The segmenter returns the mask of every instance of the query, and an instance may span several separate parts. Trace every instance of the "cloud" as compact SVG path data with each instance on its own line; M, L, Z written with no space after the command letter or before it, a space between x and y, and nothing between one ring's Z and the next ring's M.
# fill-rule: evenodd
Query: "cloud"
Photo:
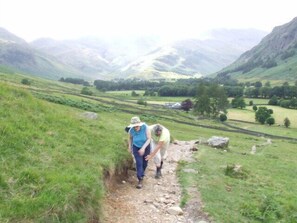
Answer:
M210 29L219 28L253 28L271 31L274 26L281 25L288 22L295 17L295 0L270 1L266 0L251 0L247 1L229 0L210 0L206 1L198 0L85 0L28 0L24 1L18 0L0 0L0 26L27 40L31 40L42 37L51 37L57 39L62 39L77 38L83 36L112 36L145 35L158 35L167 38L180 38L184 36L198 36Z

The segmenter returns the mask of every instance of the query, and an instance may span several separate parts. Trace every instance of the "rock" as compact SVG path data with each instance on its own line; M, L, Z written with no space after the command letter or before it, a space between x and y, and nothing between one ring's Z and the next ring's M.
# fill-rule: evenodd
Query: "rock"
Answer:
M83 117L89 119L97 119L98 117L97 113L91 112L85 112L80 115Z
M253 145L251 150L251 154L255 154L256 152L256 145Z
M169 214L174 215L183 215L183 211L180 207L176 206L172 207L170 207L167 211Z
M227 148L229 143L229 138L225 137L212 136L209 140L208 138L208 142L207 140L209 146L219 148Z

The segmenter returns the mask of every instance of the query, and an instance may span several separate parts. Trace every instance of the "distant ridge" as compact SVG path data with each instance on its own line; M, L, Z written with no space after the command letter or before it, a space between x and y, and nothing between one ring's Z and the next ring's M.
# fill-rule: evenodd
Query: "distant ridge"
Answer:
M75 40L69 40L59 41L47 38L38 39L31 43L27 43L22 39L14 35L5 29L0 29L0 61L1 65L17 71L52 79L58 79L62 77L79 77L88 80L102 79L125 78L157 79L198 77L208 75L217 71L228 65L234 61L244 52L259 43L266 33L258 30L216 30L211 33L211 38L206 40L192 39L187 39L178 41L171 43L165 43L158 38L154 37L121 38L107 39L88 37Z
M233 63L231 65L226 67L217 73L217 78L225 78L228 76L245 81L253 81L262 80L281 81L283 80L292 81L296 80L297 68L297 17L291 21L281 26L275 27L272 32L265 37L261 42L250 50L244 53Z

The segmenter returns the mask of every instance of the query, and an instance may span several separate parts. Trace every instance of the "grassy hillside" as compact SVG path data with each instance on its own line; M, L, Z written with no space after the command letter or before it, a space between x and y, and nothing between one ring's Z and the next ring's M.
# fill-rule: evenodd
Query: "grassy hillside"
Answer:
M125 93L121 95L94 91L94 96L80 95L81 86L29 77L22 75L0 73L0 168L0 222L86 222L99 220L101 215L101 203L105 193L104 179L132 159L125 146L127 135L123 130L132 116L137 115L148 124L160 123L169 128L173 138L179 140L199 140L198 151L194 155L196 162L180 162L179 167L179 179L183 189L182 206L190 199L193 188L200 192L203 199L204 209L217 222L249 222L253 223L264 222L297 222L297 206L296 171L297 167L296 150L296 140L278 139L274 136L288 136L296 139L296 123L286 130L283 126L267 126L254 123L252 113L249 109L241 110L230 110L230 113L251 123L227 121L230 126L226 126L216 120L198 119L193 113L167 109L155 104L182 99L147 97L147 107L136 104L136 99ZM229 148L225 151L209 147L206 142L212 136L221 136L230 138ZM86 111L97 112L98 118L93 120L82 116ZM230 173L231 167L239 164L241 169L238 175ZM297 112L287 113L285 109L274 113L284 113L291 119ZM19 84L24 77L31 79L31 85ZM242 131L241 129L257 131L257 135ZM256 145L256 152L253 156L250 149ZM183 172L183 169L193 169L198 171ZM267 137L264 133L272 135Z
M39 100L32 96L28 91L19 89L0 83L0 151L1 157L0 188L0 222L86 222L91 219L98 219L100 215L100 203L104 194L103 175L105 171L114 170L129 158L124 141L124 132L118 130L123 126L117 124L117 116L111 120L109 113L100 113L98 119L94 120L85 119L82 115L82 110L76 109Z

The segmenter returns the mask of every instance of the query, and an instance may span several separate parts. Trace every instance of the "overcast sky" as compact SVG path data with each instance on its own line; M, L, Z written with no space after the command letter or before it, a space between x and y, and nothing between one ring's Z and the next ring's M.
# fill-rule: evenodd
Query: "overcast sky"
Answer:
M253 28L270 32L276 26L282 25L297 17L296 0L0 0L0 27L4 28L16 35L28 41L43 37L50 37L58 40L67 39L74 39L85 36L95 36L102 37L117 36L154 35L166 38L199 37L208 30L219 28Z

